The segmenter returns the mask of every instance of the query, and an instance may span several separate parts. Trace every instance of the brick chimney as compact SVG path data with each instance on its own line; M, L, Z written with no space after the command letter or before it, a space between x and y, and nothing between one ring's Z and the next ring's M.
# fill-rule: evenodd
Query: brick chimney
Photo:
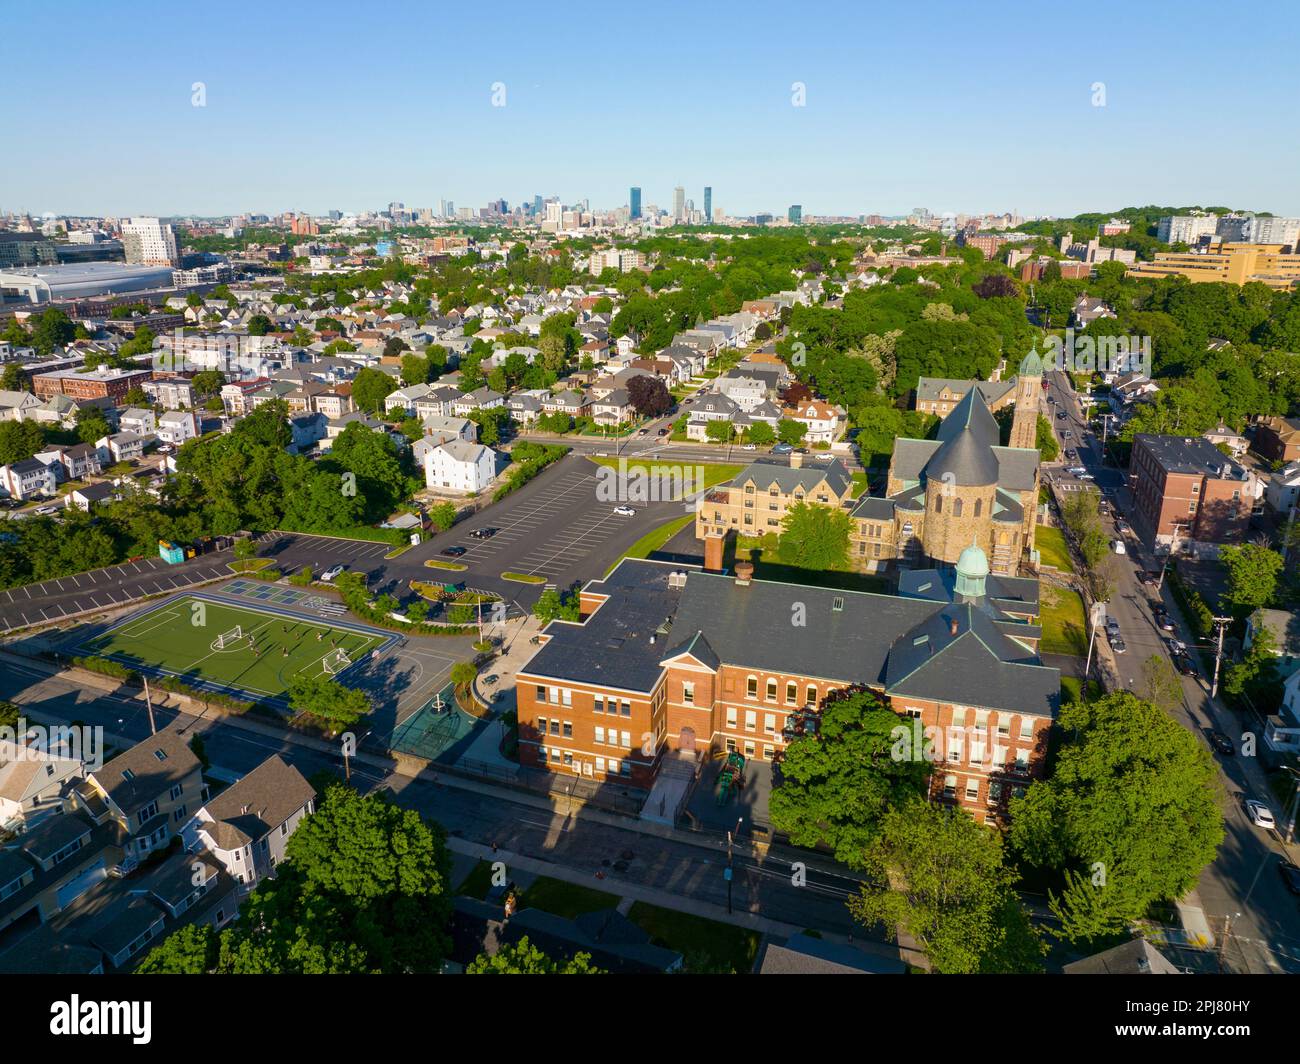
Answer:
M789 456L789 467L795 469L801 468L802 465L803 455L797 452L792 452Z
M735 565L735 583L739 586L748 586L752 579L754 567L751 561L737 561Z
M721 533L711 532L705 535L704 554L704 570L709 572L721 573L724 567L725 536Z
M959 621L955 616L949 619L950 634L956 637L959 633Z

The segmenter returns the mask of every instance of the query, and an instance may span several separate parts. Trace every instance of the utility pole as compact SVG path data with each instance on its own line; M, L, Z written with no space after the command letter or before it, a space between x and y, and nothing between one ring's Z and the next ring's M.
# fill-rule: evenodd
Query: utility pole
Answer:
M1180 527L1179 523L1175 522L1172 527L1172 537L1169 552L1162 565L1156 587L1157 595L1163 590L1163 583L1166 571L1170 562L1176 555L1178 543L1178 535Z
M1083 700L1087 702L1087 685L1090 672L1090 668L1099 617L1105 612L1105 602L1094 602L1090 611L1091 628L1083 678L1082 690Z
M146 700L146 704L150 725L151 735L155 735L157 731L147 676L143 677L144 692Z
M1228 624L1232 622L1232 617L1214 617L1213 620L1218 632L1217 639L1214 674L1210 692L1211 699L1216 698L1221 661L1224 633Z
M1295 789L1291 804L1291 808L1288 817L1286 833L1286 842L1288 846L1293 843L1297 814L1300 810L1300 770L1289 766L1284 766L1285 770L1290 773L1295 781Z

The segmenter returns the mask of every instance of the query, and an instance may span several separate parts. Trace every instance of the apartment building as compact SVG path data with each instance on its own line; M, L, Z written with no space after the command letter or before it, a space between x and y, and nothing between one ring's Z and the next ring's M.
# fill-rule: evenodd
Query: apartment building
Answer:
M1002 816L1007 799L1041 772L1047 737L1059 703L1059 672L1042 665L1037 654L1037 582L992 576L982 551L972 546L955 570L914 573L896 596L755 580L749 563L736 563L734 575L719 571L722 536L708 540L705 568L626 559L609 576L582 589L580 621L553 621L542 633L542 646L516 677L521 761L531 767L651 788L664 758L697 760L723 750L770 763L798 736L813 731L825 698L855 685L871 689L919 728L938 727L948 739L931 779L935 799L965 806L980 820Z
M765 463L752 464L729 483L711 488L705 495L696 512L696 537L702 540L708 536L733 531L748 537L780 532L786 512L793 505L803 503L840 508L851 498L852 478L839 460L802 466L802 454L791 454L789 467Z
M1183 243L1190 245L1197 243L1202 237L1215 235L1219 222L1218 215L1191 215L1167 216L1160 219L1157 226L1157 239L1166 244Z
M57 395L65 395L75 400L98 399L108 398L120 405L129 391L134 387L142 385L152 377L152 370L113 369L101 367L93 371L60 370L32 375L32 391L42 400Z
M1300 459L1300 418L1269 416L1258 421L1250 448L1269 462L1293 462Z
M1222 544L1241 540L1248 529L1254 496L1253 478L1243 465L1227 457L1205 438L1136 434L1134 440L1129 469L1129 484L1134 497L1133 530L1149 548L1191 549L1213 552Z
M920 377L915 390L914 409L920 412L932 414L942 419L963 399L972 387L979 390L988 409L994 413L1015 403L1015 379L1004 381L976 381L939 378Z
M179 263L179 251L173 227L154 217L138 217L126 220L122 225L122 238L125 260L129 264L138 264L176 267Z

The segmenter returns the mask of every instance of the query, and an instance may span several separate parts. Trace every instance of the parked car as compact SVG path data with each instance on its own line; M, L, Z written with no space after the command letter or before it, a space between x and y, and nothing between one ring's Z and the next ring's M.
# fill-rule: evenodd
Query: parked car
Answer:
M1115 554L1120 555L1126 555L1127 551L1124 541L1120 539L1116 539L1113 543L1113 549Z
M1123 639L1117 635L1111 642L1111 649L1113 653L1118 654L1126 653L1127 646Z
M1092 474L1085 471L1076 475L1076 479L1083 481L1092 481L1096 479Z
M1086 467L1077 465L1066 468L1068 473L1077 477L1087 473Z
M627 517L635 516L636 512L634 508L624 505L616 506L613 512L617 515Z
M1066 412L1062 410L1056 413L1056 417L1058 420L1062 420L1066 418Z
M668 434L670 429L666 427L658 430L657 436L662 437Z
M1125 522L1117 518L1115 519L1115 528L1116 532L1122 535L1127 533L1129 530Z
M1221 731L1213 730L1209 734L1210 742L1216 751L1226 756L1231 756L1235 755L1235 747L1230 737Z
M829 452L822 452L815 456L818 461L829 461L833 460L835 456Z
M639 437L647 435L649 430L647 428L643 428L637 431L637 436Z
M341 565L335 565L322 572L320 579L324 582L331 582L339 576L345 570L345 566Z
M754 451L757 449L755 444L748 443L743 445L741 449L747 451Z
M56 513L60 507L53 505L45 505L35 509L34 513L38 515L48 515Z
M1105 629L1109 635L1118 635L1120 631L1120 625L1117 619L1112 616L1107 616L1105 623Z
M1285 886L1293 894L1300 895L1300 867L1284 859L1280 859L1278 867Z
M693 403L693 398L688 397L683 400L684 405L689 405Z
M794 449L790 444L780 442L772 446L770 453L784 455L792 453Z
M1171 632L1175 630L1174 624L1165 607L1160 604L1153 604L1152 609L1153 621L1162 631Z
M1277 826L1274 817L1268 806L1263 802L1256 799L1247 799L1244 804L1246 813L1251 823L1266 830L1272 830Z
M473 538L480 539L488 539L495 535L500 530L495 527L484 527L473 530L468 534Z
M1175 667L1181 675L1190 676L1197 676L1197 671L1194 662L1187 654L1178 654L1173 659Z
M467 548L457 545L443 549L440 553L444 556L451 557L459 557L467 553Z

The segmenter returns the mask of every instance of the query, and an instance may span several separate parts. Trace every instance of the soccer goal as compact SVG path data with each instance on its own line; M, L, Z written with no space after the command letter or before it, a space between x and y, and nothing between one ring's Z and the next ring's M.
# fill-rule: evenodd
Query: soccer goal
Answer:
M212 650L223 650L233 645L243 639L244 635L241 625L237 625L233 628L218 635L211 645Z
M343 648L338 648L327 654L322 659L322 665L323 673L327 675L335 675L354 663Z

